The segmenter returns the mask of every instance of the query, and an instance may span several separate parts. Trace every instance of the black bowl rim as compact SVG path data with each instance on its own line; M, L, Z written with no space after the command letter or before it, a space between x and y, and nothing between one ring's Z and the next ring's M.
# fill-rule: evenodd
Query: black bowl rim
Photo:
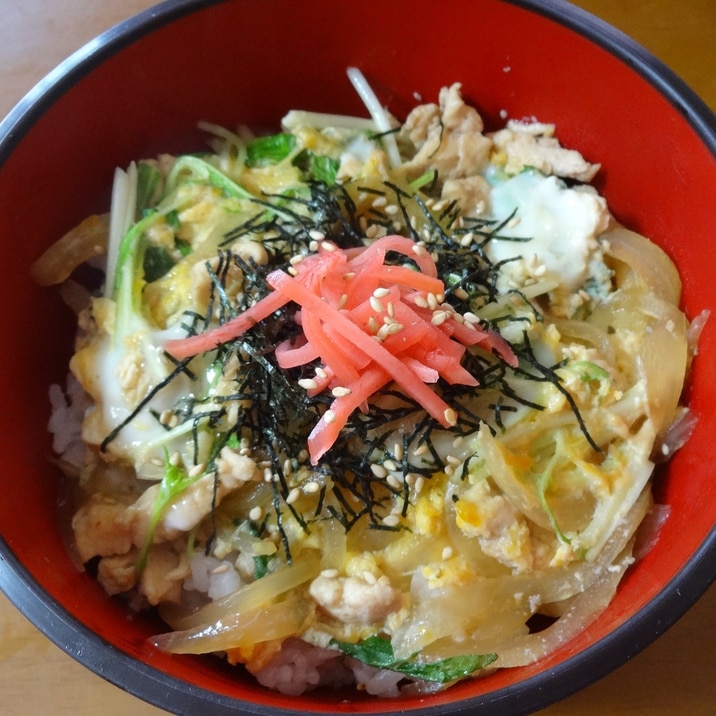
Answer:
M686 564L648 605L604 638L545 673L536 675L499 691L459 702L406 710L415 716L433 716L473 712L477 708L484 716L531 713L556 702L593 683L635 656L675 623L696 602L716 579L712 564L716 553L716 530L715 526ZM132 658L89 629L44 591L17 557L6 540L0 537L0 588L23 615L48 638L75 660L111 683L146 702L176 714L210 715L251 714L267 716L278 713L274 707L260 706L195 687ZM76 51L36 84L0 123L0 168L37 119L68 89L99 64L154 29L209 6L230 0L166 0L108 29ZM681 113L716 159L716 117L694 91L674 72L634 40L602 20L564 0L501 0L562 24L596 44L639 73ZM309 712L297 708L284 713L309 716Z

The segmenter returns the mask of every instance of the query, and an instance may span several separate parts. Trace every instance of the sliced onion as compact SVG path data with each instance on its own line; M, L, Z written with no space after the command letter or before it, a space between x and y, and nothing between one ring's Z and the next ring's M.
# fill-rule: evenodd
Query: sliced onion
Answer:
M149 642L161 650L173 653L202 654L249 646L259 643L299 634L302 630L310 613L308 602L303 595L295 595L283 601L266 605L250 610L228 615L215 623L186 630L169 632L151 638Z
M161 616L172 628L180 630L203 629L237 615L254 610L268 604L284 594L316 577L320 571L320 558L317 552L312 551L296 557L292 565L281 567L276 571L242 587L232 594L212 602L193 612L187 613L179 607L168 605L162 611Z
M687 324L685 317L675 306L657 298L652 294L647 294L643 301L645 311L657 316L656 324L644 333L639 353L639 360L646 380L648 400L648 414L654 424L658 439L663 436L674 419L683 389L688 363Z
M665 252L657 245L642 235L619 226L600 237L608 242L607 254L628 265L647 285L657 296L670 303L678 305L681 293L681 280L678 272L673 262Z
M40 285L45 286L60 284L67 279L77 267L89 260L106 253L109 233L109 215L92 215L68 232L49 247L31 267L31 275L34 281Z

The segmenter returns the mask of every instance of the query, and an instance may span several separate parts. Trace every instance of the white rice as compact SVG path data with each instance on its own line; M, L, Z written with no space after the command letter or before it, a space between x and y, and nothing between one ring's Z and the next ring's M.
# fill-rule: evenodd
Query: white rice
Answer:
M67 464L78 470L84 465L86 453L86 447L82 439L82 422L86 409L91 406L91 401L84 391L82 387L72 374L67 375L65 390L59 384L54 384L49 387L49 398L52 409L47 428L53 437L53 451Z

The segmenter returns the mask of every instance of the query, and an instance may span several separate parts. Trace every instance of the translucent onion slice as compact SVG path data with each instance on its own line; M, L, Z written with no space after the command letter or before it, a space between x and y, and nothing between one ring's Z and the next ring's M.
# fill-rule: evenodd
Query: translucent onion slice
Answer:
M524 623L540 606L575 598L596 583L625 549L651 504L650 491L644 490L626 513L594 560L574 562L566 566L542 569L490 578L481 577L452 586L431 589L419 570L414 577L411 592L412 609L408 619L394 630L391 640L396 658L406 658L418 651L440 658L461 653L498 653L524 634Z
M613 365L615 361L615 352L611 341L607 332L600 327L594 324L585 321L558 319L553 322L562 337L596 348L602 357L609 365Z
M106 253L109 233L109 215L92 215L64 235L49 247L31 267L31 276L36 283L42 286L56 285L66 281L76 268L95 257Z
M689 359L687 334L688 324L684 315L674 305L661 300L652 294L647 294L643 299L644 311L657 317L657 321L643 336L638 358L646 381L648 400L648 412L656 431L658 440L662 439L675 417L682 392Z
M651 504L650 491L644 491L639 499L625 517L624 521L615 535L620 543L625 534L629 534L629 540L615 560L606 563L601 560L593 565L595 578L590 587L574 598L561 617L545 630L517 638L508 646L500 650L498 659L494 666L501 668L527 665L552 652L581 632L599 616L612 601L624 573L634 560L631 553L633 536Z
M202 654L250 646L259 643L299 634L303 629L310 614L309 604L303 595L293 595L286 600L235 614L230 614L213 624L186 630L166 633L151 638L149 642L161 650L173 653Z
M168 605L161 610L161 616L171 627L178 630L203 629L237 615L257 609L270 603L289 591L316 577L320 571L320 555L312 550L296 556L293 564L280 568L276 571L242 587L234 593L209 603L195 611L187 613L182 608L175 605Z
M609 242L606 254L626 264L644 281L651 291L664 300L675 305L679 304L681 292L681 280L678 272L672 260L660 247L642 235L619 226L599 237Z

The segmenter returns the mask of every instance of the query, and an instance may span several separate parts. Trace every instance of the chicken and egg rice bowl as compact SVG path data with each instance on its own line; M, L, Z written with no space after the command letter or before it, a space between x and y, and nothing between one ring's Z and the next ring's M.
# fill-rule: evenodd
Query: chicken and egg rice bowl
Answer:
M650 496L654 463L667 458L688 436L692 418L679 401L702 320L689 321L679 309L680 283L675 267L657 245L619 225L590 182L600 168L559 143L552 125L516 120L488 134L477 111L463 101L459 83L443 88L437 104L419 104L400 125L379 107L359 72L350 72L372 115L371 120L290 111L278 133L267 137L205 125L212 139L208 153L143 160L116 174L111 213L89 218L54 245L34 266L37 282L58 285L79 318L68 386L51 388L55 449L78 491L72 526L78 562L92 569L107 593L125 598L133 609L156 608L172 630L153 639L155 647L175 653L218 653L252 673L260 683L287 693L350 683L380 696L437 689L488 670L532 663L581 630L605 608L642 545L636 531L647 515L666 517ZM104 286L93 293L70 276L79 263L96 263L100 245Z

